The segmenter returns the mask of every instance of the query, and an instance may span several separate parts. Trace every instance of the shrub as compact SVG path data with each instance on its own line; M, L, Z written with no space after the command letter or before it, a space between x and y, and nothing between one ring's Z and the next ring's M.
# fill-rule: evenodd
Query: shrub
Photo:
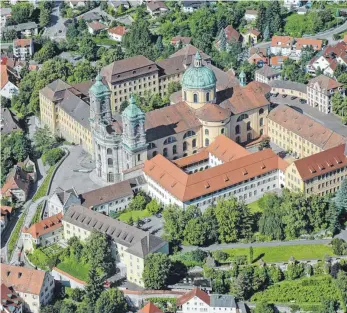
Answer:
M332 245L333 253L337 255L344 255L346 250L347 246L346 242L342 239L338 238L334 238L331 243Z
M24 222L25 217L25 213L22 213L22 214L18 221L17 222L15 227L11 234L8 245L8 252L9 256L12 256L12 253L14 249L18 239L20 235L20 232Z
M215 259L219 262L223 262L227 261L227 260L229 256L227 253L219 250L216 251L212 253L212 254Z
M159 212L160 208L160 206L156 200L154 199L153 199L146 205L146 209L149 210L147 211L153 215Z
M54 148L44 152L44 154L42 156L42 160L44 164L48 163L51 167L52 166L58 162L64 155L64 151L62 149L58 148Z

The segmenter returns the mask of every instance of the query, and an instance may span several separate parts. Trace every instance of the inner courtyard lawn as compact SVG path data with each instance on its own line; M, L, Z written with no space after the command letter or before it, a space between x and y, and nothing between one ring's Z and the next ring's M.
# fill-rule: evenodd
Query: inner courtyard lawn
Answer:
M144 219L142 218L148 217L152 215L151 212L150 214L146 208L145 210L133 211L126 212L121 214L118 218L120 220L124 222L128 222L130 218L131 216L134 222L135 221L139 219Z
M266 262L284 262L288 261L291 256L298 260L307 259L322 259L326 255L333 256L334 254L331 247L326 245L320 244L315 244L313 245L303 245L283 246L261 247L253 247L254 260L258 260L261 259ZM234 248L232 249L224 249L223 251L229 254L229 259L232 260L236 256L244 255L249 256L249 248Z
M80 262L78 262L72 258L68 258L70 259L65 259L63 262L59 263L56 267L61 270L77 278L86 282L87 283L89 270L91 265Z

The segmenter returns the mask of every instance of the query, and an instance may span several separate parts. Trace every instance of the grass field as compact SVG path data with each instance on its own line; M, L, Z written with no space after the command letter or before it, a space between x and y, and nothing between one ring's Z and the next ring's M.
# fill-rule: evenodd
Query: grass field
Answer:
M88 279L88 274L90 267L90 265L79 262L78 262L72 258L71 258L67 260L65 258L64 262L59 263L56 267L60 269L77 278L86 282Z
M118 217L119 219L120 220L125 222L129 221L130 217L132 217L133 221L137 221L136 220L151 216L151 214L145 209L146 210L138 211L131 211L123 213Z
M258 200L248 204L248 206L253 214L254 213L262 212L262 210L259 206L259 200L261 199Z
M283 262L288 261L291 256L298 260L305 259L322 259L326 255L333 256L334 254L331 247L326 245L320 244L314 245L300 245L286 246L264 247L253 247L253 254L255 260L262 259L266 262ZM224 249L223 251L229 254L232 261L233 256L246 255L248 256L249 252L249 248L236 248L234 249Z

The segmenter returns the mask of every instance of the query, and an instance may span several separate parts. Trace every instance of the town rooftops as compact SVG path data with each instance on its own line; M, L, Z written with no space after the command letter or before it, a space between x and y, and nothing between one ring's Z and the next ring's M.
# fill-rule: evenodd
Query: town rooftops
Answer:
M28 23L23 23L15 25L8 26L4 27L4 30L11 30L13 29L17 31L23 31L37 28L39 26L34 22L26 22Z
M73 188L66 190L61 189L63 188L58 187L55 191L55 193L57 196L61 204L64 205L68 201L71 196L74 196L78 198L78 195L75 189Z
M192 39L192 37L176 36L171 39L171 44L177 44L178 42L182 42L182 44L187 45L185 44L190 44L190 43Z
M239 41L241 37L240 33L235 29L234 29L232 25L229 25L224 29L227 41L230 42L234 40L235 41Z
M313 120L307 116L298 112L292 108L285 105L281 104L274 109L270 112L267 118L282 126L282 127L291 131L298 135L307 141L312 143L317 146L323 150L326 150L331 148L345 143L346 138L317 122Z
M9 196L11 195L7 193L9 192L13 189L18 189L23 190L27 195L27 193L29 189L30 182L29 178L30 179L29 175L18 166L15 166L10 172L7 176L4 184L2 188L1 189L1 193L4 195Z
M155 12L154 11L163 9L166 10L168 9L164 2L165 1L148 1L147 3L147 7L151 12Z
M108 33L111 33L117 35L122 36L126 33L127 29L125 26L118 26L108 29Z
M177 299L176 304L177 306L181 306L195 297L197 297L208 305L210 305L210 297L207 293L203 291L198 288L194 288L193 290L185 294Z
M217 104L207 103L200 108L195 110L196 117L205 122L215 122L224 121L230 117L230 112Z
M268 85L273 88L278 88L295 90L303 93L306 94L307 90L307 86L304 84L296 82L281 80L273 80L269 82Z
M338 88L343 86L344 85L335 80L327 76L323 75L320 75L310 80L308 84L309 84L310 87L313 87L314 84L318 83L319 86L322 90L323 88L326 94L329 90Z
M3 282L1 285L1 307L4 309L0 312L6 313L4 312L13 312L17 309L21 307L22 305L23 300L19 297L12 287L7 287Z
M80 205L71 205L68 209L63 217L63 223L66 222L70 223L78 227L91 231L95 230L108 235L117 243L128 247L128 252L139 257L143 258L148 254L156 251L168 243L164 240L149 233L139 229L137 227L129 225L113 218L86 208Z
M217 307L221 308L222 307L227 308L225 307L232 308L237 308L236 301L234 297L235 296L230 295L216 294L211 294L210 297L210 306L213 307Z
M144 307L137 311L137 313L163 313L163 311L161 310L155 305L151 302L148 302Z
M321 152L312 155L295 161L294 162L298 172L303 181L305 181L317 176L322 175L343 167L347 167L347 158L344 153L345 148L345 144L340 145Z
M253 81L244 87L240 86L234 87L234 91L232 95L229 99L223 101L220 106L231 111L234 115L254 109L263 107L269 105L270 103L266 96L272 89L266 84L257 81Z
M42 220L40 222L33 224L28 228L24 227L23 229L23 233L27 233L31 235L34 238L39 238L43 235L50 232L54 231L62 227L62 218L63 214L61 213L57 214Z
M94 21L87 23L87 26L91 28L91 29L95 31L99 31L107 28L107 26L97 21Z
M35 295L39 295L45 278L46 272L39 270L31 269L24 267L15 266L1 263L0 267L1 269L1 282L5 284L6 286L11 287L18 293L27 293Z
M271 171L279 169L283 172L288 164L280 158L270 149L266 149L255 153L244 156L217 166L206 169L202 171L190 174L186 173L174 163L159 154L150 160L145 161L144 173L158 184L164 189L182 202L186 202L214 192L219 190L225 188Z
M269 78L282 75L281 74L281 71L276 70L272 68L265 64L263 67L255 71L255 73L266 77Z
M121 182L107 186L87 192L80 195L81 200L81 204L85 207L89 209L95 206L122 198L132 196L133 192L131 186L130 181L126 180Z
M3 135L8 134L14 131L21 130L21 129L18 124L18 122L15 118L12 113L8 108L2 107L1 110L1 116L0 120L1 134Z
M322 49L322 47L323 41L319 39L300 38L297 38L295 46L296 46L296 50L301 50L305 47L312 46L313 50L318 51Z
M32 42L32 39L15 39L13 43L14 47L26 47L31 46Z
M189 56L190 57L193 59L193 58L198 50L199 51L202 59L206 61L211 59L211 57L205 53L201 51L196 47L190 44L187 44L186 46L181 49L177 51L173 54L168 57L170 58L183 55L187 57ZM191 63L190 61L189 65Z
M271 46L274 47L291 48L292 44L293 44L294 38L290 36L273 36L271 42Z
M271 66L281 66L284 62L287 58L288 60L288 56L272 56L271 59L270 64L271 62Z

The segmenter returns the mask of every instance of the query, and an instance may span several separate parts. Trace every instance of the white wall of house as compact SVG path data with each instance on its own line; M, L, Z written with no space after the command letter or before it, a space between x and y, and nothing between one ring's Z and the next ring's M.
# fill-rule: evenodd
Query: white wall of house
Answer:
M17 86L15 86L12 82L8 81L8 83L2 88L0 92L1 96L6 97L4 98L10 99L15 95L17 95L19 90Z

